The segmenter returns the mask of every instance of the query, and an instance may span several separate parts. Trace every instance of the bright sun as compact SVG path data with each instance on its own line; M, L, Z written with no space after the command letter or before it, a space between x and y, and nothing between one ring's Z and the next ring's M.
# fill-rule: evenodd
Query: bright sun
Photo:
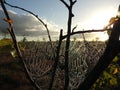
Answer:
M105 9L107 10L104 9L100 11L95 12L93 16L89 19L84 22L84 27L89 30L94 29L103 29L108 23L111 17L115 17L116 13L116 9L115 11L112 7L111 9ZM102 41L103 41L107 40L108 36L108 35L104 33L100 33L98 36L98 34L94 35L99 37L98 38Z
M101 10L103 11L98 11L94 13L93 18L92 16L89 20L88 19L86 23L88 24L88 28L91 29L89 28L94 29L101 29L106 25L107 25L111 17L115 17L116 13L116 10L114 10L111 8L112 9Z

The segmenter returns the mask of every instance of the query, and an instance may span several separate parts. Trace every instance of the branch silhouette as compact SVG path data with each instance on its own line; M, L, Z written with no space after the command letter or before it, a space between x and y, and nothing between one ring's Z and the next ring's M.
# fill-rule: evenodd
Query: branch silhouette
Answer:
M92 29L94 30L90 30L80 31L82 30L79 31L71 32L69 35L72 35L83 33L87 33L98 32L102 32L110 30L112 30L112 28L110 29L100 29L96 30ZM63 36L62 35L62 39L64 39L68 36L68 34Z
M68 8L69 8L69 5L63 0L59 0Z
M120 54L120 42L119 38L120 34L120 18L114 23L113 28L111 34L108 41L107 46L103 54L100 58L99 61L94 68L88 75L85 79L79 86L77 90L89 90L94 83L98 78L103 71L103 69L104 71L106 67L107 68L110 63L114 58L117 54L118 55L119 52Z
M40 21L46 29L48 34L48 36L52 49L53 49L52 41L49 30L47 26L47 24L46 24L38 17L39 16L30 11L21 7L12 5L8 3L4 0L4 3L9 6L13 8L16 8L22 10L31 14L39 20L37 21Z
M71 27L72 23L72 19L74 16L74 14L72 12L73 5L75 4L76 0L75 1L71 0L69 0L70 4L70 5L65 2L64 0L59 0L67 7L68 11L68 16L67 29L67 35L66 40L65 53L65 81L64 90L68 90L69 84L69 67L68 69L69 62L69 53L70 39Z
M34 87L38 90L40 90L40 88L36 82L35 83L31 76L24 61L22 57L22 55L17 42L16 37L14 31L13 24L14 23L8 22L12 20L9 15L5 6L3 0L0 0L1 5L3 10L6 17L6 23L7 21L9 25L9 29L8 30L12 38L14 45L15 48L19 58L21 62L26 73L29 80Z

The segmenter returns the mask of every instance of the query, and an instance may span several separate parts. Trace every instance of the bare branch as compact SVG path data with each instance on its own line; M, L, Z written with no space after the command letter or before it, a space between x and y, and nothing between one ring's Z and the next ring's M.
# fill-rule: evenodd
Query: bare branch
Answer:
M72 0L69 0L70 3L72 3Z
M72 0L68 0L70 1L70 5L74 5L77 1L77 0L72 1L74 0Z
M69 5L63 0L59 0L66 6L69 10Z
M103 29L98 29L100 30L91 30L79 31L73 32L69 34L71 36L72 35L84 33L88 33L97 32L103 32L109 30L112 30L110 29L106 29L108 30ZM68 35L68 33L67 35L65 35L61 38L64 39L69 36Z
M74 31L77 27L77 24L72 30L73 33Z
M59 59L60 61L60 57L59 54L60 56L60 51L62 42L62 38L63 30L61 28L60 33L59 40L58 44L59 43L57 47L56 54L55 61L53 66L52 77L50 81L50 85L48 90L52 90L53 83L55 76L56 70L58 65Z
M73 5L78 1L76 0L74 2L73 0Z
M68 21L67 34L66 42L65 53L65 81L64 90L68 90L69 84L69 54L70 40L71 28L72 22L72 18L74 15L72 12L73 4L74 6L75 1L69 0L70 4L68 7L68 5L64 0L60 0L66 5L67 5L68 10L69 12Z
M110 37L109 35L109 39L105 50L103 54L100 58L99 61L91 71L85 79L79 86L77 89L78 90L89 90L94 83L98 78L103 71L104 70L105 70L114 58L116 56L120 53L120 46L119 48L120 44L119 38L120 34L120 17L117 22L116 20L116 22L113 26L113 27Z
M39 22L40 21L46 29L48 34L48 36L51 46L51 48L53 48L52 43L51 37L49 31L48 26L47 28L47 24L46 24L38 17L39 16L30 11L20 7L12 5L8 3L4 0L4 3L9 6L15 8L22 10L31 14L37 18Z
M22 57L22 55L17 42L16 37L14 32L13 23L8 22L9 26L8 32L9 31L13 41L14 45L15 48L17 53L20 60L21 61L23 62L21 62L26 73L28 78L32 85L34 85L37 90L40 90L40 88L37 83L35 83L30 74L24 61ZM9 20L7 21L11 20L7 10L4 4L4 0L0 0L1 5L6 17L6 20Z

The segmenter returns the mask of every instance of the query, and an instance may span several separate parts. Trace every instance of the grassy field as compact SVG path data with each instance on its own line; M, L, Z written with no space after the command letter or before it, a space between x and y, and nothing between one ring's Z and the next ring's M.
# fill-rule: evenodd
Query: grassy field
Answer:
M80 84L80 82L84 80L86 73L90 71L98 61L100 57L104 51L105 47L105 44L106 43L97 41L99 42L94 41L90 42L77 42L72 41L70 45L69 65L70 85L70 89L72 90ZM36 42L32 41L30 42L20 42L19 44L22 51L23 57L29 70L32 77L38 84L42 90L47 90L51 76L51 72L52 66L54 62L52 49L51 48L49 43L47 42ZM0 90L34 90L27 77L21 64L17 58L13 58L12 54L11 56L11 51L14 50L12 40L8 39L4 39L0 40ZM110 65L104 72L94 85L92 89L90 90L104 90L102 89L106 88L106 90L113 90L113 88L117 88L120 89L119 84L120 86L119 81L120 71L119 66L120 66L118 62L119 58L115 58L117 59L110 64ZM65 47L65 42L63 42L61 47L60 56L60 60L57 68L57 72L55 78L54 84L53 86L53 90L63 90L64 82L64 68L63 70L64 64L64 54L65 50L64 45ZM56 47L57 42L53 42L54 47ZM112 73L115 72L116 69L117 70L115 74ZM112 89L107 89L110 88Z
M29 81L27 76L26 75L22 66L18 59L12 57L14 56L11 55L11 51L14 49L13 46L12 40L8 39L4 39L0 40L0 90L34 90L34 89ZM29 70L33 78L39 85L42 89L43 90L47 90L51 76L51 74L52 73L48 72L51 68L53 64L53 61L47 59L50 59L48 55L49 54L45 54L46 52L49 53L51 53L51 50L50 49L48 50L46 48L47 46L49 49L49 47L48 43L44 42L40 43L36 43L40 45L39 49L40 51L36 53L35 49L36 50L37 50L35 42L29 42L27 43L28 47L24 47L26 48L26 50L23 54L23 57L27 64ZM55 87L58 90L61 90L60 88L64 85L63 84L58 76L56 76L56 85L54 85L54 89L55 90L56 90ZM23 47L24 45L20 43L19 45ZM34 55L39 55L39 57L35 58L36 56ZM37 59L38 58L41 60L36 61ZM60 82L62 86L59 86L60 85ZM43 48L44 45L45 48ZM48 52L46 51L50 51L50 52ZM58 89L58 85L59 87L59 89ZM29 56L30 55L32 56ZM28 56L30 57L27 57Z
M51 76L51 69L54 62L53 59L53 53L49 43L47 42L36 42L33 41L29 42L25 42L19 43L20 47L20 50L22 46L22 51L23 57L30 72L33 78L39 85L42 89L43 90L47 90ZM30 86L31 86L27 78L25 73L23 71L20 63L14 58L12 56L10 52L14 49L12 41L9 39L4 39L0 40L0 46L1 60L0 64L1 68L0 73L6 78L1 78L1 85L2 85L1 89L7 88L6 87L7 84L8 86L7 87L12 88L17 88L17 90L22 87L26 90L28 89L27 88L31 88ZM83 73L86 74L87 70L87 68L91 68L90 63L89 65L85 62L92 62L90 61L92 58L94 53L97 57L100 53L101 52L97 52L97 47L102 48L102 42L98 42L96 46L96 42L90 42L85 44L87 45L83 45L86 43L80 42L72 41L70 45L70 57L69 55L70 61L69 67L70 69L70 88L78 87L76 86L79 85L80 81L84 79L83 75L82 75ZM54 90L62 90L64 85L64 71L65 70L61 69L64 65L64 55L65 50L64 45L65 47L65 42L63 42L61 48L60 55L63 56L63 57L60 57L59 65L57 71L57 73L55 77ZM57 42L53 42L54 47L56 46ZM26 83L24 87L23 83ZM85 56L88 54L89 54L89 56ZM94 62L95 61L93 61L92 66ZM95 49L92 48L96 47L95 48ZM100 57L96 58L98 59ZM91 52L89 51L92 50ZM96 59L95 57L94 59ZM80 74L81 72L82 74ZM77 78L77 82L76 80ZM27 90L31 90L29 89Z

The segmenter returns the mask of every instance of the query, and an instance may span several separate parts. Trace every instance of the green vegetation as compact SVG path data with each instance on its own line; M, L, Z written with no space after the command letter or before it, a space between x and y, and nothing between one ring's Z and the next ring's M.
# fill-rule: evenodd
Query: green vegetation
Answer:
M120 90L120 54L118 54L113 60L109 66L105 69L101 75L97 80L91 89L92 90ZM110 37L111 32L112 31L107 31L107 32Z
M13 43L11 39L3 38L5 39L1 39L0 42L0 50L3 51L1 50L10 51L13 47Z
M107 67L106 69L101 75L98 79L93 86L91 90L120 90L120 65L119 61L120 63L119 58L120 60L119 56L116 56L109 66L108 65L108 69Z

